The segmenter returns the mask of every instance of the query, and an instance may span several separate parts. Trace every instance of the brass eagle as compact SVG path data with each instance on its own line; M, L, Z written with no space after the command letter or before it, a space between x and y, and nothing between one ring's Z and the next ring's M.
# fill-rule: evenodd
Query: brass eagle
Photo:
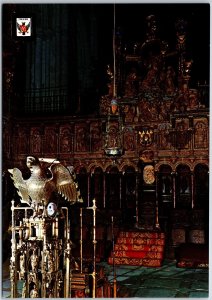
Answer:
M28 179L25 180L22 175L22 172L18 168L8 169L18 194L21 198L20 201L27 204L32 207L34 211L38 211L39 206L46 207L51 199L54 193L60 194L68 201L72 204L79 202L83 202L80 193L78 186L75 180L76 178L74 173L69 171L69 169L62 165L59 161L51 159L40 158L40 159L34 156L28 156L26 159L26 164L30 171L31 175Z

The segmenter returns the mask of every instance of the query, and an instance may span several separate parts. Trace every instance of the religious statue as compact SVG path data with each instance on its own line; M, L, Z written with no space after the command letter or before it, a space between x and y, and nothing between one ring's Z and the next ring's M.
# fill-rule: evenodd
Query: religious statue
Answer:
M30 292L30 298L38 298L39 297L38 290L35 285L34 287Z
M25 269L25 258L24 254L22 255L20 255L20 278L23 278L24 277Z
M34 249L33 252L30 258L31 264L32 272L37 272L37 270L39 262L39 258Z
M65 167L58 161L51 159L39 159L34 156L27 156L26 164L30 171L31 175L27 180L23 180L22 173L18 168L10 169L8 170L13 180L15 188L17 188L18 194L21 198L21 202L27 204L32 207L34 211L34 215L39 215L39 207L43 208L46 207L52 198L53 194L56 193L60 194L67 200L72 204L78 202L82 202L78 186L74 179L73 174Z
M47 254L47 262L48 272L53 272L54 270L54 266L55 268L54 263L54 259L53 254L51 250L49 250Z

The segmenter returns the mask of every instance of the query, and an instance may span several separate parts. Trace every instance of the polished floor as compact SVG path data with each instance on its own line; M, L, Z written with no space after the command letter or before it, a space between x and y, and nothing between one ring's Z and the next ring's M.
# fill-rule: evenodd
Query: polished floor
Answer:
M118 293L119 297L123 297L156 298L209 298L209 278L208 269L192 269L176 268L176 262L174 261L165 260L162 267L158 268L123 266L118 266L115 270L118 286ZM106 265L105 267L109 280L113 283L113 267Z
M176 262L173 260L165 260L162 267L156 268L129 266L120 266L115 268L115 272L117 281L117 298L130 298L134 297L143 298L209 298L209 274L208 269L192 269L176 268ZM9 262L7 261L3 264L2 277L2 298L10 298ZM105 272L108 277L108 279L113 285L114 275L114 267L104 262L99 263L105 267Z

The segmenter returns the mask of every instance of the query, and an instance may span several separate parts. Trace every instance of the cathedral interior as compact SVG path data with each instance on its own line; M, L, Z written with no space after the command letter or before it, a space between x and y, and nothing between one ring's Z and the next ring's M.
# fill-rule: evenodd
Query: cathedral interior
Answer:
M80 4L69 3L57 4L29 4L7 3L2 5L2 233L2 282L3 296L15 298L79 298L168 297L209 297L209 97L210 45L210 7L209 3L177 4L108 3Z

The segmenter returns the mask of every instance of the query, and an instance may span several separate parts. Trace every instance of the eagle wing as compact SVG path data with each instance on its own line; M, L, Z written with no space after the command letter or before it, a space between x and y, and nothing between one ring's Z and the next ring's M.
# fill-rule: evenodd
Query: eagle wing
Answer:
M17 190L17 192L21 199L20 199L22 203L28 203L26 204L30 205L30 201L31 202L29 197L27 185L24 179L23 179L21 171L17 168L13 168L15 169L8 169L8 171L11 175L11 177L13 181L14 185Z
M27 32L30 27L30 22L26 25L27 28Z
M63 196L68 201L73 204L77 202L81 202L80 196L80 192L79 192L77 183L74 180L74 178L67 168L60 164L61 163L55 163L57 164L53 164L50 168L50 170L52 173L54 184L55 182L57 192Z
M21 30L20 25L21 24L17 23L17 28L20 32Z

